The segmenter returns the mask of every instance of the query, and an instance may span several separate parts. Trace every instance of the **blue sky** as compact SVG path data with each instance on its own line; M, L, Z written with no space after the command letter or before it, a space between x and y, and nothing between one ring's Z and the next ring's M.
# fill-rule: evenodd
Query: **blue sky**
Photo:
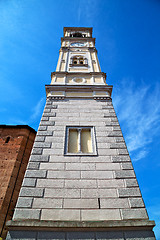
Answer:
M55 70L58 58L60 43L60 37L62 37L64 26L76 26L93 27L93 36L96 37L96 46L102 71L107 73L107 83L113 85L113 101L135 170L142 193L150 218L155 220L157 225L155 229L157 239L160 239L160 232L158 229L158 224L160 227L160 182L159 178L160 164L159 158L160 152L160 57L160 1L156 0L136 0L132 1L124 0L63 0L59 1L51 0L0 0L0 124L26 124L37 130L45 103L45 84L50 84L50 73Z

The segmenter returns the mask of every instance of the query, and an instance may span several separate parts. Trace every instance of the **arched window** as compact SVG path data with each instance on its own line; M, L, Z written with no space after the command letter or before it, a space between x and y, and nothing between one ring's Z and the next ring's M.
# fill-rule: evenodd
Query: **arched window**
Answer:
M69 37L78 37L83 38L81 37L86 37L86 34L83 33L83 34L79 32L73 32L75 33L70 33Z
M83 65L84 63L84 58L82 57L80 58L79 59L79 64Z
M84 56L78 55L80 56L74 56L72 57L70 62L70 66L88 66L88 62L87 58L82 57Z
M78 59L79 58L75 57L73 59L73 64L78 64Z
M82 33L76 32L71 35L74 37L83 37Z
M10 136L8 136L5 141L5 143L8 143L10 140Z

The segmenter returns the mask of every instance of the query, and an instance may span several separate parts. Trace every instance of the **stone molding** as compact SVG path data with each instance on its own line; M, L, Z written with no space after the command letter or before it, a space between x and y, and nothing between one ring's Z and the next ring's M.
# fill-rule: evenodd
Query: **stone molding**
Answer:
M87 98L98 100L106 100L111 99L112 89L112 85L79 85L81 86L74 84L76 85L46 85L46 94L47 98L51 99L60 100L64 100L64 98ZM102 94L95 95L95 92L106 92L106 95L100 95ZM66 96L66 93L73 93L77 93L77 95L70 96ZM52 94L52 92L61 92L61 94ZM82 92L86 94L87 95L81 95ZM91 95L88 95L89 94Z
M46 221L40 220L42 221L36 220L24 220L20 219L22 220L11 220L7 222L7 226L8 230L28 230L28 226L30 230L40 230L61 231L63 228L63 231L71 231L69 230L76 231L87 231L85 230L94 231L103 231L124 230L152 230L155 225L155 221L145 220L129 220L101 221Z
M72 38L67 36L68 37L61 37L61 45L64 40L69 40L73 39L77 41L85 40L89 40L93 42L95 46L95 38L89 37L76 37Z
M55 72L51 72L51 77L52 79L53 75L65 75L63 76L67 75L65 76L70 75L68 76L74 75L81 76L79 75L87 76L94 75L92 76L97 75L101 75L106 78L106 73L102 72L71 72L61 71L57 71Z

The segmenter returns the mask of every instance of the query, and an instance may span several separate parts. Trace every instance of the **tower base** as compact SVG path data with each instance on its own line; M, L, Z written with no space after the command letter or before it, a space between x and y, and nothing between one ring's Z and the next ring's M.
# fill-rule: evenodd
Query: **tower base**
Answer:
M88 240L132 240L156 240L152 229L155 225L154 221L145 220L113 221L53 221L48 221L26 220L23 221L21 220L12 221L14 220L8 222L8 227L9 231L6 239L9 240L18 240L16 239L23 240L28 239L37 240L41 239L46 240L44 239L56 240L54 239L69 240L79 239Z

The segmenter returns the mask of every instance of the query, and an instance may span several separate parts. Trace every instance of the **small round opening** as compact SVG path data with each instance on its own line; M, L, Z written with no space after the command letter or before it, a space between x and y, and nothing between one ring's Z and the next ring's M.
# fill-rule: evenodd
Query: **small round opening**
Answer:
M77 83L82 83L83 81L84 80L80 78L76 78L75 81Z

